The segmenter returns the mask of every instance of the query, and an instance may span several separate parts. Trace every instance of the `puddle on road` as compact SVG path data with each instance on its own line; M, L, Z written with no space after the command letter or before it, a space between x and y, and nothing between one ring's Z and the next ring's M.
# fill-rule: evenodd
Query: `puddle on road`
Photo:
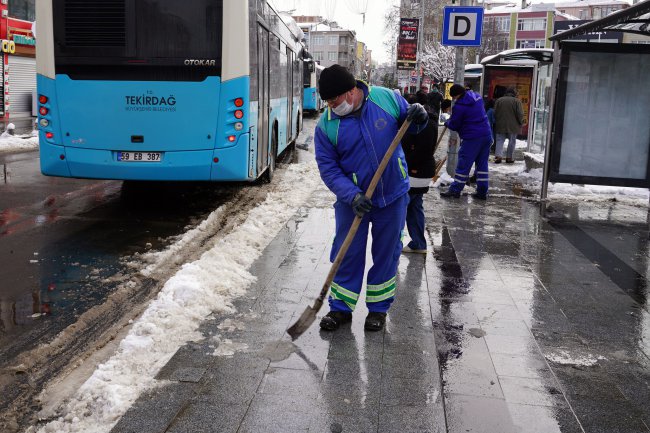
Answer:
M286 341L275 342L267 343L264 347L260 353L262 357L268 358L272 362L278 362L283 361L289 358L293 353L297 353L299 349L293 342Z

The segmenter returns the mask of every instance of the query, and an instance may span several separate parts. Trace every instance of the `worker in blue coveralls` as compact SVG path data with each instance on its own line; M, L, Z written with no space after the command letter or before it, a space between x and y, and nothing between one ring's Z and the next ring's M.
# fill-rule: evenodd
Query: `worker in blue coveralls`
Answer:
M368 272L367 279L366 301L369 312L364 327L367 331L378 331L384 328L387 312L395 297L397 268L402 246L401 240L408 202L409 178L404 154L400 145L390 159L371 200L365 195L372 178L402 123L408 118L412 121L409 133L418 133L427 126L428 114L421 104L408 105L404 98L393 91L382 87L371 87L355 78L346 68L336 64L323 70L319 80L319 93L329 107L321 117L315 133L315 154L321 177L326 185L336 195L335 210L336 232L331 253L331 261L335 259L356 215L363 218L355 237L331 285L329 298L330 312L321 319L320 326L323 330L332 331L338 329L340 325L351 321L353 312L359 299L365 270L366 247L370 224L372 224L372 255L373 265Z
M454 84L450 90L450 95L455 101L450 119L445 124L450 130L458 132L461 141L454 181L447 191L441 193L441 197L451 197L458 198L467 182L472 165L477 164L475 169L477 190L472 196L476 199L486 200L488 192L488 161L492 139L492 133L481 96L471 90L467 90L462 85Z

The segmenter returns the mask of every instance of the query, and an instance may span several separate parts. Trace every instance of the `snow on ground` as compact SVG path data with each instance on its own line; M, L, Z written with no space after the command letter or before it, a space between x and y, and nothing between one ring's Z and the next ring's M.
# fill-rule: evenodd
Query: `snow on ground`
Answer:
M518 149L528 148L528 144L527 140L521 140L517 139L516 141L515 148ZM505 147L505 142L504 145Z
M650 199L650 191L645 188L632 188L609 186L549 183L549 190L548 194L551 201L559 200L566 201L587 201L591 202L606 201L618 201L627 204L640 207L647 207ZM523 161L518 161L514 164L489 164L489 170L491 174L498 174L522 184L525 189L535 194L539 194L541 190L543 173L543 168L533 169L527 172Z
M39 145L39 141L38 137L34 137L30 135L25 135L21 136L6 137L0 138L0 153L4 153L17 151L22 150L33 150L38 149Z
M572 354L565 350L558 350L557 352L548 354L545 355L546 359L555 364L588 367L595 366L599 360L606 360L606 358L602 356L597 356L589 353L579 354Z
M213 312L233 312L232 301L243 294L255 279L248 269L320 182L316 163L311 163L290 165L286 171L277 172L277 185L262 204L251 210L245 222L236 228L194 262L185 264L165 285L157 297L132 327L113 356L106 362L98 366L94 373L79 389L74 397L61 410L62 416L41 428L40 433L57 433L78 432L91 433L108 432L135 401L142 392L155 386L154 376L185 342L203 338L198 329L201 322ZM214 354L221 355L240 349L224 340L222 351Z

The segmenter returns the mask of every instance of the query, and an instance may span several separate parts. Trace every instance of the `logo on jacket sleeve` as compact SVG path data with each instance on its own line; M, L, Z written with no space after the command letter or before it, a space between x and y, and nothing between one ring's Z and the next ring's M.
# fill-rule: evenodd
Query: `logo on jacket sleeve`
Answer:
M374 124L375 128L380 131L384 129L385 129L388 124L388 123L385 118L380 118L376 120Z

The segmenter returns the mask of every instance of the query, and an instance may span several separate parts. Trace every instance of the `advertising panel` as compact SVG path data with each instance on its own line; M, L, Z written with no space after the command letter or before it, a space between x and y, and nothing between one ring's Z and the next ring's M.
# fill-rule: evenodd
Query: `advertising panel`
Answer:
M549 181L554 182L575 183L646 188L650 186L650 130L648 122L650 115L650 73L650 48L642 45L583 43L571 41L563 44L559 68L567 68L558 81L552 123L553 133L550 148L550 160Z
M400 30L398 42L397 63L398 69L405 70L411 70L415 69L417 61L417 52L419 23L419 19L415 18L400 18Z
M522 102L524 113L524 124L518 138L522 139L526 139L528 135L529 119L530 115L534 68L525 66L485 65L483 76L483 99L486 101L503 95L507 87L516 87L518 94L518 99Z

